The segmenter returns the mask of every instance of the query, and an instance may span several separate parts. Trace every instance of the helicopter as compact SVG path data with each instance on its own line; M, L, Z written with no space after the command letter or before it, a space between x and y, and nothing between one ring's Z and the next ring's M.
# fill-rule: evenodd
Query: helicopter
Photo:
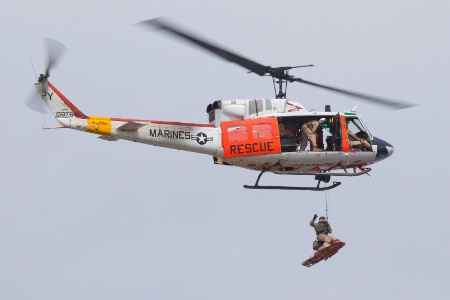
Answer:
M354 109L342 112L333 112L328 104L323 112L308 111L305 106L286 97L287 84L297 82L364 100L393 109L401 109L414 106L414 104L386 99L369 95L319 84L289 75L289 70L308 66L273 67L262 65L218 46L174 25L163 18L156 18L137 23L140 27L153 30L158 29L210 52L230 62L235 63L260 76L271 76L276 98L217 100L207 105L208 123L189 123L92 116L86 115L78 108L48 80L51 71L65 50L65 46L54 40L47 40L49 57L45 73L39 75L35 88L56 119L62 125L57 128L67 128L96 134L101 139L108 141L126 140L156 146L193 152L212 156L214 164L239 167L260 172L254 185L243 185L249 189L271 189L325 191L339 186L341 182L334 182L330 185L320 186L322 182L327 184L332 176L359 176L372 171L368 166L388 158L393 154L394 148L391 144L374 136ZM300 175L313 176L318 183L314 186L268 186L259 184L260 177L267 172L283 175ZM319 123L312 134L316 137L316 145L302 132L302 125Z

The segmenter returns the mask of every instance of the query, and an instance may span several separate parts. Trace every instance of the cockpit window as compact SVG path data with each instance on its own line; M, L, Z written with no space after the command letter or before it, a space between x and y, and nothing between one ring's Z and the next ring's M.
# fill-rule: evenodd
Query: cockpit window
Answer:
M357 117L348 117L346 118L347 130L349 130L355 134L360 138L367 139L372 139L372 137L370 133L367 128L363 125L362 121Z

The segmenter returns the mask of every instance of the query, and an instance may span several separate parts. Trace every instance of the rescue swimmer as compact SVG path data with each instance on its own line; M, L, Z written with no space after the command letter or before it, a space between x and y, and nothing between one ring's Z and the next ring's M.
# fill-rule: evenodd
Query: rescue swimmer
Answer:
M317 240L313 242L313 249L318 251L319 252L326 248L330 246L335 242L335 238L327 234L332 233L332 229L330 225L324 216L321 216L318 223L314 223L318 216L315 214L310 222L310 226L314 228L317 236Z

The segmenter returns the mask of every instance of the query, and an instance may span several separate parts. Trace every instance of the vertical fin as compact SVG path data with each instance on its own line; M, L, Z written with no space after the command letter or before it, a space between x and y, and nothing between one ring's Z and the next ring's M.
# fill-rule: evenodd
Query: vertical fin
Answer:
M46 105L47 105L54 116L60 124L66 127L71 127L71 118L85 119L89 118L83 113L74 105L59 91L49 82L45 79L41 80L37 83L35 85L37 91Z

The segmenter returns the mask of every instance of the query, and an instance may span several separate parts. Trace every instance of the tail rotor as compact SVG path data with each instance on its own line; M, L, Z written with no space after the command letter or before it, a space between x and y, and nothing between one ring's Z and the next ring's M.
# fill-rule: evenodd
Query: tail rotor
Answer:
M44 75L47 79L50 75L50 71L55 67L56 67L62 57L68 48L57 40L46 38L44 40L47 50L47 54L48 58L46 66L45 74L41 74L41 76Z
M38 79L38 83L43 83L50 76L50 72L57 66L67 49L67 47L61 43L53 39L45 38L44 43L46 49L47 63L46 61L45 73L40 75ZM48 109L47 109L45 104L39 96L34 91L25 101L25 105L32 110L41 113L48 113Z

